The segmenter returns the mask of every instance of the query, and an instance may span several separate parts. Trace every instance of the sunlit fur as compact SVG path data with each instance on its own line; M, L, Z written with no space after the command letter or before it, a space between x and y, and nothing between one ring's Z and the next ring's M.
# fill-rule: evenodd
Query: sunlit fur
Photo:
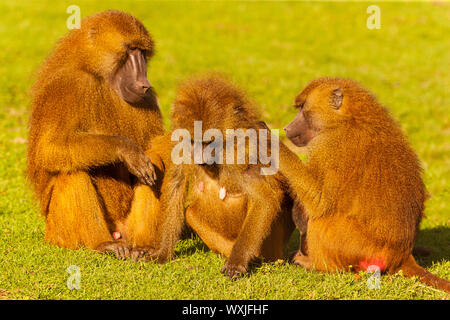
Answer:
M161 235L158 256L161 263L171 258L175 242L179 239L183 226L187 223L203 240L212 250L229 257L223 272L232 277L246 272L250 260L261 255L268 260L283 258L283 249L293 229L291 217L292 200L287 196L287 188L284 178L279 174L263 176L259 172L260 165L234 165L228 164L204 166L193 164L185 164L175 165L166 159L166 173L161 191L161 199L162 215L166 218L160 230ZM224 130L228 128L263 128L258 121L254 108L243 92L235 87L231 82L218 75L209 75L192 79L181 85L173 106L172 119L172 129L185 128L192 131L194 120L203 121L203 132L210 128ZM219 199L219 189L225 186L227 194L224 200ZM170 132L166 137L166 146L170 144ZM198 186L203 183L204 191Z
M304 117L320 130L318 135L310 141L307 163L303 164L294 153L282 147L280 157L280 169L287 177L309 213L309 222L307 232L308 256L298 256L296 262L305 267L325 271L366 269L367 265L376 264L381 270L391 273L401 270L408 275L416 275L427 283L448 291L450 282L436 277L417 265L411 254L423 213L427 193L421 177L422 171L418 158L410 146L400 127L385 108L379 104L374 96L354 81L345 79L321 78L312 82L297 96L295 105L303 107ZM341 88L343 95L342 106L336 111L330 99L332 91Z
M107 83L110 78L120 66L126 56L126 45L136 46L146 51L149 58L153 51L153 42L142 23L132 16L118 11L108 11L96 14L83 20L80 29L75 29L59 40L53 51L42 65L32 91L32 112L30 123L27 174L34 188L47 222L46 238L49 242L65 247L76 248L83 245L93 248L99 243L111 239L110 232L117 230L126 216L134 192L130 175L117 157L120 137L127 137L140 147L146 150L152 137L163 133L161 115L156 100L141 108L132 107L121 99Z
M248 99L245 93L222 75L215 73L211 73L206 76L194 78L181 84L176 98L173 105L172 114L172 129L183 128L190 130L193 134L193 121L202 121L204 128L213 128L221 130L224 134L226 129L249 128L258 128L258 123L257 112L255 107L252 102Z

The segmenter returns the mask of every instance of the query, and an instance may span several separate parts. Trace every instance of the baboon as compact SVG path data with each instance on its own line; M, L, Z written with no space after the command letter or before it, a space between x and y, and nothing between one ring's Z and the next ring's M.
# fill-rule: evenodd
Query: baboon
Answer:
M292 201L288 194L286 180L278 173L263 176L260 170L268 167L259 161L251 163L249 157L256 154L244 137L242 141L245 145L245 162L240 164L225 163L224 159L233 154L241 144L237 143L222 153L214 152L192 164L173 164L169 154L164 157L165 172L162 184L160 201L162 218L160 227L153 228L158 231L157 242L152 248L134 248L133 257L140 258L144 253L144 259L155 259L161 264L172 258L175 244L180 237L184 226L190 226L212 251L222 254L228 258L221 272L231 278L237 278L248 271L249 264L255 257L263 257L268 261L284 258L284 248L294 228L291 215ZM189 145L192 149L189 158L195 156L195 143L199 143L201 150L205 156L207 148L219 145L228 145L230 140L235 141L235 136L227 135L227 129L243 129L246 134L248 129L263 129L264 134L268 137L266 130L259 122L253 105L242 91L220 74L211 74L194 78L181 85L172 110L172 132L165 136L166 142L159 145L166 146L171 145L173 150L174 144L171 140L171 135L177 129L187 129L190 135ZM195 136L194 121L202 121L201 138ZM218 129L224 141L215 136L208 135L208 129ZM161 152L152 148L150 153ZM214 162L212 158L224 160ZM138 206L144 207L142 200Z
M394 273L402 269L406 276L417 276L423 282L449 292L450 282L433 275L416 263L412 251L424 209L427 192L421 177L422 171L419 160L396 122L372 94L352 80L335 78L321 78L311 82L295 99L295 105L299 110L297 116L285 129L287 137L298 146L308 145L308 157L305 163L284 146L280 144L280 171L286 178L306 209L309 221L307 227L307 254L300 249L294 258L295 263L307 269L326 271L349 270L353 271L378 269L382 272Z
M50 243L69 248L84 246L92 249L111 250L129 250L123 243L128 235L133 235L133 223L127 225L126 220L133 194L133 186L137 180L151 186L155 181L155 170L149 158L143 151L149 148L152 137L163 134L162 118L153 88L147 79L147 62L153 54L154 46L152 38L141 22L131 15L118 11L105 11L82 20L81 28L72 30L58 42L54 50L42 65L32 91L32 112L30 121L27 175L33 186L46 220L45 238ZM112 241L121 237L121 241Z

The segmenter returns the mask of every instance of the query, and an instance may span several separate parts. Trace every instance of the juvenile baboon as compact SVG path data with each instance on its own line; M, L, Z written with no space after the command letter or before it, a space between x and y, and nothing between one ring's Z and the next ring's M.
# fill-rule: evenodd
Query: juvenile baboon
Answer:
M374 96L354 81L336 78L321 78L311 82L295 99L295 105L299 110L298 115L285 129L287 137L298 146L309 145L308 162L302 163L297 156L284 146L280 144L280 170L285 176L308 212L307 241L308 253L299 251L293 261L307 269L315 269L320 271L353 270L357 271L378 268L382 272L394 273L401 269L408 276L417 276L425 283L446 291L450 291L450 282L433 275L416 263L412 253L427 194L421 175L422 171L418 158L409 145L400 128L385 108L378 103Z
M142 23L131 15L118 11L105 11L82 20L81 29L72 30L58 42L52 53L43 64L32 92L32 112L30 122L27 174L34 187L37 197L40 201L42 213L46 219L46 241L69 249L84 246L95 249L103 242L102 249L123 250L121 241L110 243L113 239L133 233L132 226L126 231L125 221L132 197L135 178L145 184L152 185L155 179L155 171L148 156L142 151L148 148L152 137L163 134L161 114L153 90L146 76L147 70L146 63L153 53L153 41Z
M175 245L185 225L193 229L211 250L229 257L221 272L232 278L239 277L248 270L249 263L253 258L262 257L269 261L282 258L284 254L283 250L294 228L291 216L292 200L288 195L285 180L279 173L268 175L261 174L261 168L268 168L259 161L250 164L249 156L260 154L262 149L252 150L249 143L245 145L245 164L230 164L224 160L236 151L239 142L232 148L225 150L225 146L236 137L226 134L227 129L256 129L263 129L263 133L268 136L265 129L258 120L252 105L243 92L219 75L210 75L191 80L181 86L175 101L172 113L172 132L165 136L166 142L160 145L175 147L170 135L178 129L187 129L192 140L189 145L199 143L202 151L218 143L224 146L223 154L211 152L211 158L199 159L199 164L173 164L169 154L164 161L165 174L161 190L161 209L162 223L158 230L158 244L153 248L136 248L133 252L139 254L147 253L146 259L151 258L163 263L172 257ZM195 141L194 121L201 121L202 125L200 141ZM223 135L223 141L207 134L208 129L216 129ZM224 164L213 163L212 158L222 159ZM153 149L149 153L161 151ZM271 150L270 144L266 149Z

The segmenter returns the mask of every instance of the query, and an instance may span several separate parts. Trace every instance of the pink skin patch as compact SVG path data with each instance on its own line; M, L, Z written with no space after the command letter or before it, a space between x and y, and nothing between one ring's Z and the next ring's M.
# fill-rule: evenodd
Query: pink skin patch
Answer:
M116 231L117 232L113 232L112 235L113 239L116 240L120 239L121 237L121 233Z
M219 191L219 198L222 200L224 200L226 196L226 191L225 187L221 187Z
M383 271L386 267L386 265L384 259L380 258L374 258L370 259L366 259L359 262L359 266L365 271L372 271L370 272L376 271L377 267L379 270L379 271Z
M203 192L204 190L204 182L199 182L198 185L198 190L199 192Z

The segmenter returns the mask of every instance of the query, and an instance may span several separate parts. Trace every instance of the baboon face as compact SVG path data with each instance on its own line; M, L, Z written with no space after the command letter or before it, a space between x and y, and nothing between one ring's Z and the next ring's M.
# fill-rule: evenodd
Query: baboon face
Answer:
M131 46L126 47L127 53L125 63L117 69L117 70L110 80L110 85L122 99L131 104L139 103L145 99L148 94L151 94L151 85L147 78L147 68L145 56L145 51L139 48Z
M336 88L328 92L324 92L320 86L317 88L305 90L297 96L294 106L299 109L297 114L293 121L284 128L287 137L297 146L305 146L325 128L331 126L335 121L339 121L341 115L337 114L342 104L343 99L343 95L340 88Z
M287 125L284 129L286 133L287 138L291 140L296 146L304 146L308 144L310 140L312 140L317 134L317 132L306 119L303 111L301 107L293 121Z
M82 52L88 57L83 57L84 63L88 65L87 69L103 78L118 95L127 103L134 104L144 101L149 95L153 94L150 83L147 78L147 61L153 53L153 41L145 28L138 20L131 16L122 12L116 11L109 11L86 18L82 23L82 32L88 45L84 46Z
M201 165L204 169L211 170L229 165L245 165L249 163L249 154L257 154L253 149L249 151L250 139L254 140L258 137L255 129L259 126L253 104L248 100L245 94L221 76L216 74L212 74L206 77L194 78L184 83L180 87L172 109L172 130L185 129L189 132L195 164Z

